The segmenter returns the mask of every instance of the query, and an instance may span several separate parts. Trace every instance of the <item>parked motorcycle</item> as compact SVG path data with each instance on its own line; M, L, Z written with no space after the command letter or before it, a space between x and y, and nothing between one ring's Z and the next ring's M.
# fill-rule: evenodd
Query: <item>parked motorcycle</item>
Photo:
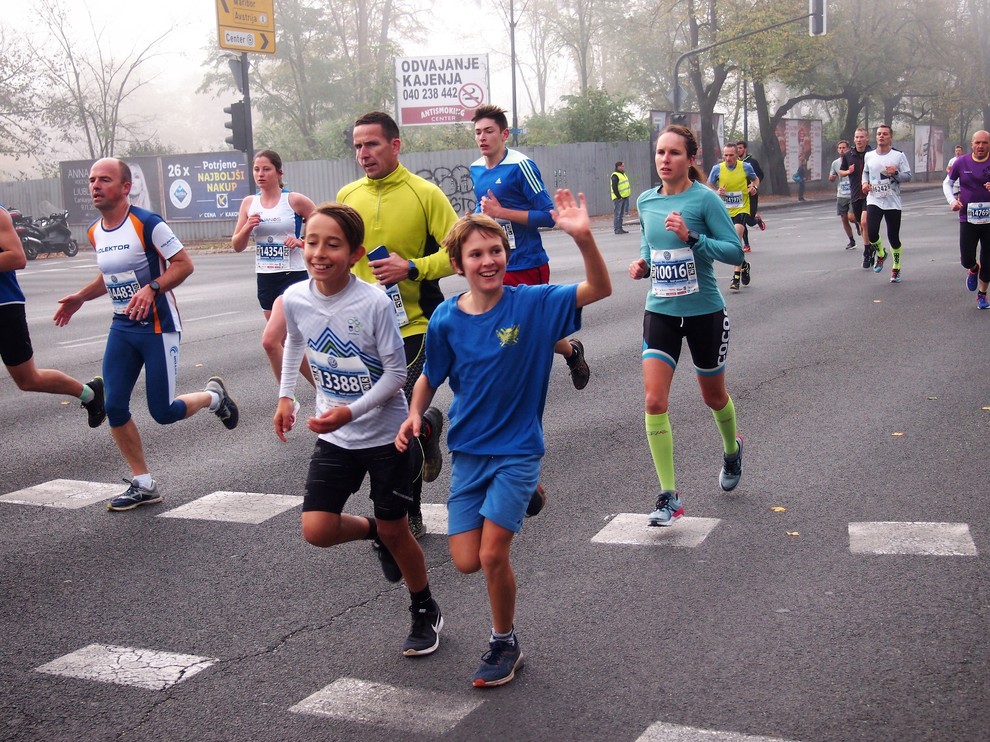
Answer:
M21 241L27 259L34 260L39 254L61 252L70 257L75 256L78 252L78 243L72 236L71 231L67 224L68 215L67 211L36 219L24 216L19 212L14 210L10 212L17 233Z

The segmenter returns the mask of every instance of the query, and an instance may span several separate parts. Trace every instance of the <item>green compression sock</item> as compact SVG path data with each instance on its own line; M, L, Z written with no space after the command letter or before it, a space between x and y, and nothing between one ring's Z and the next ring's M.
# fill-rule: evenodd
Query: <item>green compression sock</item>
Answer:
M900 247L890 249L893 255L893 268L900 268L901 257L902 251L902 246L898 246Z
M720 433L723 440L724 452L728 455L734 455L738 449L736 415L733 401L729 396L728 403L720 410L711 410Z
M876 255L881 258L886 258L886 252L883 246L881 238L875 242L871 243L876 251Z
M675 481L673 451L673 438L668 413L656 414L645 413L645 425L648 443L662 491L676 491Z

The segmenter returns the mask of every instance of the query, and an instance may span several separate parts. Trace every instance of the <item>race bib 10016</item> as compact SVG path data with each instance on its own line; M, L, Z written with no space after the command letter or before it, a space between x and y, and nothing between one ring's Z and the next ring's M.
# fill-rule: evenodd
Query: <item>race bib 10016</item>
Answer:
M651 249L651 282L653 295L660 298L666 298L686 295L697 292L699 288L697 276L697 268L693 251L690 247L669 250Z

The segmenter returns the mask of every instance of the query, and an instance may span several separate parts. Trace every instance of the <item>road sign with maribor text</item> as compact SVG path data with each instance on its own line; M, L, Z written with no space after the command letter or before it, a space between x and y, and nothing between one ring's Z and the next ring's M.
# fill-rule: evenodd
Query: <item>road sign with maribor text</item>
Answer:
M268 54L275 54L276 48L274 14L274 0L216 0L219 46L224 49L241 52L252 52Z

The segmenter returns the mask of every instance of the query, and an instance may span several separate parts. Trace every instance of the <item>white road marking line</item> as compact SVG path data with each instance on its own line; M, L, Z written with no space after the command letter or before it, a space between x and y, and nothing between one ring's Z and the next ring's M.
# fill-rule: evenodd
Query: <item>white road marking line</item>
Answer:
M0 496L0 501L16 504L73 509L79 509L111 498L123 492L123 485L61 479L57 479Z
M259 493L219 491L207 495L156 516L164 518L179 518L244 523L257 525L284 512L302 504L304 497Z
M787 740L762 736L756 736L726 731L695 728L662 722L655 722L635 742L789 742Z
M483 701L476 692L471 693L471 698L445 693L405 688L345 677L339 679L291 707L290 712L323 716L394 729L401 732L439 736L449 732L465 717L481 705Z
M977 556L977 551L967 523L912 522L851 522L848 527L850 552L861 554L955 556Z
M608 524L590 540L595 543L605 543L648 546L661 546L691 548L699 546L719 523L720 518L682 517L671 527L651 527L647 525L647 513L619 513Z
M96 644L92 644L36 668L37 672L100 682L131 686L151 690L164 690L191 677L215 663L216 659L156 650Z

